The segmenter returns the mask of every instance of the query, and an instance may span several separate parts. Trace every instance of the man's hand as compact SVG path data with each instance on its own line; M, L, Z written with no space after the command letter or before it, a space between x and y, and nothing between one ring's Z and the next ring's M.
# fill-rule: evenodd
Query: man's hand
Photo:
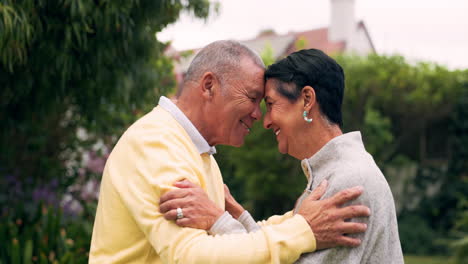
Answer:
M363 223L345 222L346 219L361 217L366 217L370 215L370 210L367 206L357 205L342 207L345 203L355 199L362 194L363 188L359 186L343 190L328 199L318 200L325 192L327 183L325 180L321 185L314 190L302 203L297 213L301 215L306 219L314 233L317 245L317 249L321 249L339 246L348 246L352 247L359 246L361 242L360 239L352 238L344 235L346 234L361 233L367 229L367 225Z
M216 221L224 212L221 208L217 207L215 203L211 201L205 192L202 188L186 180L174 183L176 184L173 185L181 189L169 191L160 198L160 212L164 214L165 219L170 220L176 220L176 224L182 227L189 227L206 230L209 230ZM181 208L184 216L183 218L177 220L177 208Z
M226 211L227 211L236 219L238 219L240 216L245 210L234 198L230 193L229 189L226 184L224 184L225 198L225 205Z

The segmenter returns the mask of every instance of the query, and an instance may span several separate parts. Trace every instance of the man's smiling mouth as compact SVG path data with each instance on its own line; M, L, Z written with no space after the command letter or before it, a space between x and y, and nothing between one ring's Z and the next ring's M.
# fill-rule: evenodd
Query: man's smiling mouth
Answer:
M240 121L246 129L250 132L250 127L241 120Z

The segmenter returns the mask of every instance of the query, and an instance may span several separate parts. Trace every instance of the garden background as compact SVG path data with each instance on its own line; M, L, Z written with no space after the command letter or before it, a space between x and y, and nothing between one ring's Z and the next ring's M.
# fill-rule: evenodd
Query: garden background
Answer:
M156 40L155 34L178 19L182 11L202 19L217 11L218 6L205 0L172 1L40 0L2 0L0 4L0 236L0 263L86 263L102 171L107 157L119 137L129 125L154 107L160 95L173 95L176 88L172 59L163 54L168 44ZM385 56L373 54L365 57L344 54L334 56L343 67L347 76L344 106L344 131L361 130L367 150L371 153L389 181L396 201L401 242L408 263L450 262L467 263L468 248L468 70L449 70L444 66L429 62L409 63L403 56ZM242 148L219 146L216 156L225 180L234 196L258 219L290 210L306 183L298 161L279 153L273 133L263 129L258 121ZM267 65L273 63L272 53L267 46L261 55Z

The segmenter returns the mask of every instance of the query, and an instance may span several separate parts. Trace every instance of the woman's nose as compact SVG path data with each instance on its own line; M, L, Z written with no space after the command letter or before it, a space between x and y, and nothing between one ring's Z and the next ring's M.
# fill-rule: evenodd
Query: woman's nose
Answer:
M266 129L270 129L271 127L271 120L269 112L267 112L264 117L263 124L264 128Z

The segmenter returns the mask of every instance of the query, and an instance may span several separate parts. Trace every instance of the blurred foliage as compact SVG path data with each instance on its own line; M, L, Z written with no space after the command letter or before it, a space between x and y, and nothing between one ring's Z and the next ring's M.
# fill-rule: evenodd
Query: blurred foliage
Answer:
M460 209L458 215L453 232L455 237L459 238L450 244L454 250L456 263L468 263L468 197L463 197L459 204Z
M62 207L61 194L55 190L59 188L58 181L53 181L47 184L33 186L30 178L22 180L12 175L6 175L0 179L1 187L10 191L0 194L0 204L2 204L0 219L0 239L2 243L0 250L0 263L86 263L89 249L96 204L96 200L83 203L87 210L83 210L83 213L75 215L66 207Z
M451 245L455 252L455 257L456 263L468 263L468 117L468 83L465 83L465 89L463 94L460 98L456 108L452 116L453 124L450 130L456 135L453 144L454 151L449 168L449 178L454 182L448 182L445 187L454 195L449 197L446 193L442 193L436 199L448 200L455 203L456 208L448 212L441 212L446 214L450 217L455 216L456 221L451 233L456 239ZM458 180L458 175L462 175L461 181Z
M260 55L265 65L268 66L274 63L275 61L274 53L275 53L274 49L272 47L271 43L267 42L269 43L266 43Z
M409 253L419 255L431 255L435 252L440 252L439 245L435 245L434 241L438 239L436 232L432 229L424 218L416 214L412 213L408 213L400 216L398 220L399 224L399 230L400 240L405 253Z
M446 264L447 262L447 257L443 256L430 256L432 257L425 256L421 256L405 255L404 258L404 263L409 264Z
M175 87L172 60L163 55L167 45L158 41L154 34L178 19L181 12L187 12L199 18L206 18L210 12L216 11L217 3L211 3L207 0L162 0L158 1L140 0L115 1L103 0L24 0L20 1L4 0L0 3L0 117L2 123L0 134L0 206L3 210L0 221L0 234L3 242L0 251L0 263L86 263L92 224L94 220L95 202L83 189L89 187L91 178L101 177L96 171L83 169L87 162L88 152L110 148L128 125L155 106L158 97Z
M39 206L32 219L27 220L23 218L12 218L4 215L0 229L0 237L3 245L0 249L0 263L87 263L93 219L64 219L60 209L46 206Z
M372 154L376 162L387 177L395 197L399 215L399 224L402 246L405 254L450 254L453 242L460 252L466 252L466 233L460 234L461 227L455 228L456 223L468 228L459 215L461 203L468 195L468 153L468 99L468 70L449 71L445 67L430 63L409 64L402 56L383 56L372 54L366 57L339 55L335 57L345 70L346 86L343 107L344 132L357 130L361 131L367 151ZM300 161L278 152L275 137L271 131L263 129L260 121L256 123L242 148L219 147L217 157L225 179L235 197L259 220L274 214L281 214L291 209L295 201L305 187L306 180L300 167ZM262 54L266 65L275 62L268 46Z

